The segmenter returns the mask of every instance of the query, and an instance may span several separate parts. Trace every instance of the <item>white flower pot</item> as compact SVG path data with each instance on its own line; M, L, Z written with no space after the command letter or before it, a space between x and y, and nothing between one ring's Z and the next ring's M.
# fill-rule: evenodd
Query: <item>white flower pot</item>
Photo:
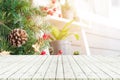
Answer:
M71 42L66 40L55 40L57 41L52 41L50 44L52 48L53 46L54 51L54 55L58 54L59 50L62 50L63 53L61 54L66 55L71 55L72 54L71 51Z

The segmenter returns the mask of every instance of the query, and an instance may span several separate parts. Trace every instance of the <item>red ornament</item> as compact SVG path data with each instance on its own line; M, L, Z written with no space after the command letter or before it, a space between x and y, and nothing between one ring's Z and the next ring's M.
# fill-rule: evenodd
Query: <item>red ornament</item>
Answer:
M57 51L61 54L64 52L61 50Z
M44 33L43 38L45 40L49 39L50 37L50 35Z
M64 52L62 50L59 50L57 55L60 55Z
M44 51L43 51L39 54L44 55L47 53Z
M56 0L52 0L52 3L55 4L56 2Z
M47 38L47 34L44 33L43 38L45 41Z

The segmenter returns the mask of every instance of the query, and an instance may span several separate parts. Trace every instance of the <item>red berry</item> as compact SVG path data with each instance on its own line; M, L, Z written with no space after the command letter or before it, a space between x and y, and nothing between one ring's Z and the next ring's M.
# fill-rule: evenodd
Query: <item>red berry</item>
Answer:
M48 7L44 7L44 10L48 10Z
M47 38L47 34L44 33L43 38L45 41Z
M45 55L46 53L47 52L43 51L42 50L41 55Z
M64 52L61 50L59 50L57 54L58 55L60 55Z
M50 35L44 33L43 38L45 40L49 39L50 37Z
M54 13L50 10L46 13L52 16L53 14Z
M56 8L53 8L54 13L56 10Z
M52 0L52 3L55 4L56 2L56 0Z
M48 38L47 37L47 34L44 33L43 38L44 39Z
M59 50L58 53L62 54L64 52L61 50Z

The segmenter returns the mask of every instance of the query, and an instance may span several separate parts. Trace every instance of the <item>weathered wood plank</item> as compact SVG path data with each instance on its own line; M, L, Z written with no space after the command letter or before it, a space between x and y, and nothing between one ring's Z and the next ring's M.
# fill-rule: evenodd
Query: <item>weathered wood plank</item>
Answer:
M10 67L4 68L0 70L0 79L6 79L12 74L18 70L24 65L26 64L22 63L27 61L27 63L29 58L30 60L30 56L26 56L26 59L25 57L21 60L20 60L16 63L12 65L12 63Z
M47 56L49 55L43 56L39 56L35 55L33 56L3 56L3 58L0 58L0 80L119 80L120 78L120 57L118 56L98 56L100 55L94 56L87 56L81 55L77 56L71 55L57 55Z
M37 59L38 57L38 62L37 60L33 66L32 64L32 67L22 75L21 74L20 80L31 79L32 79L32 78L41 66L47 58L47 56L38 56Z
M53 59L45 75L44 80L55 80L57 69L57 60L58 56L54 55L56 56L52 56Z
M26 63L20 70L8 77L9 79L7 80L13 80L14 79L18 80L22 77L21 76L28 72L31 68L37 64L37 62L39 62L42 58L41 57L43 56L38 57L40 56L35 56L33 60L34 61L29 62L31 63ZM31 57L32 57L32 56L31 55Z
M76 79L74 73L71 68L69 63L67 59L67 56L62 56L62 60L63 68L63 72L65 79L66 80L70 80L68 79L75 80Z
M85 56L81 57L81 61L85 64L87 64L85 65L89 67L89 69L91 69L99 78L100 79L111 79L111 77L103 71L96 66L95 64L98 64L98 62L92 61L94 62L90 61L90 60L87 56L87 60L86 58L83 57Z
M74 58L76 62L84 73L87 77L89 80L93 80L94 79L99 80L100 79L98 75L94 74L96 73L92 71L85 63L81 61L81 58L84 56L73 56L73 58Z
M25 61L25 57L24 56L19 58L18 59L18 60L12 57L10 57L14 60L13 63L14 64L9 65L5 67L4 68L1 64L0 74L1 74L7 71L12 68L14 68L12 67L23 61L24 59ZM12 62L12 60L9 60L9 58L6 62L6 60L2 62L1 62L4 66L4 64L8 64ZM27 57L26 56L26 58L27 58Z
M81 69L77 63L76 65L76 61L73 59L72 55L67 57L70 65L72 69L77 80L87 80L87 78L83 71Z
M4 71L0 71L3 73L1 74L0 75L0 79L3 78L7 79L7 78L18 71L23 67L25 67L23 66L27 64L25 63L29 63L35 58L33 57L28 56L28 58L24 58L23 60L18 62L17 64L13 65L12 66L7 68L8 69L1 69Z
M112 59L110 56L108 59L103 57L98 56L100 57L98 57L96 56L91 58L94 59L92 60L99 61L100 65L103 66L107 68L106 73L110 73L108 74L112 76L112 78L119 78L120 76L120 68L116 66L120 66L120 63L115 66L114 67L113 63L116 63L116 59ZM109 60L110 57L110 62ZM119 59L118 60L119 62ZM107 61L107 62L106 63L106 61ZM111 63L112 63L112 64L111 65ZM105 71L105 70L104 69L104 71Z
M86 56L83 57L86 59L89 58L90 61L93 62L97 62L95 63L94 64L94 65L106 74L112 78L107 78L106 79L110 80L111 79L111 80L115 78L116 80L119 76L120 78L120 76L110 70L107 66L103 65L100 61L96 61L93 57L90 57L92 56L85 58ZM100 78L104 78L103 76Z
M32 78L34 80L43 80L48 69L50 65L52 60L53 60L52 56L48 56L48 57L37 71ZM31 80L31 78L28 78L28 80ZM52 74L52 73L51 72L51 74Z
M2 56L5 57L1 59L0 62L0 70L4 69L9 68L15 64L16 64L20 61L23 61L21 60L27 57L23 56ZM1 74L1 70L0 72Z
M63 70L62 57L60 56L58 56L58 60L57 69L56 76L56 80L63 80L64 78Z

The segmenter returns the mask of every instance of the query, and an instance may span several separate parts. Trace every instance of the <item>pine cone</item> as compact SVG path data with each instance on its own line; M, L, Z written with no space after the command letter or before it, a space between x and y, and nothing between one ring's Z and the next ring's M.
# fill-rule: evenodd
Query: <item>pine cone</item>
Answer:
M15 30L11 30L13 31L9 34L8 39L11 45L16 46L14 47L19 47L26 43L26 42L28 39L27 38L27 34L25 30L19 29L13 29Z

